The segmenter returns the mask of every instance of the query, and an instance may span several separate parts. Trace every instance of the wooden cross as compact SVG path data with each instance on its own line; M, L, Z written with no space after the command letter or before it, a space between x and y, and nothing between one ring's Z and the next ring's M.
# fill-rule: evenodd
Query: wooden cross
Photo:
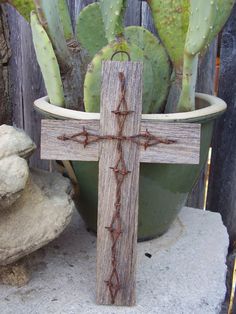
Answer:
M124 62L108 61L103 63L102 76L101 109L100 121L97 114L87 113L81 113L81 119L64 121L42 120L41 145L41 159L99 161L98 227L97 234L97 302L100 304L135 305L135 277L137 245L138 200L139 190L139 174L140 162L153 163L199 164L200 136L200 126L196 124L164 123L157 122L151 115L144 115L149 118L141 119L142 101L142 64L137 62Z

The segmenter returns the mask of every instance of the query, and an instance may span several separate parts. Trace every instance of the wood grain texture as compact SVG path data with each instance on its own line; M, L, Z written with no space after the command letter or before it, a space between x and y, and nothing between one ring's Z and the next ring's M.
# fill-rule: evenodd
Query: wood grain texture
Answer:
M157 144L157 145L148 147L146 150L141 146L140 159L141 162L152 163L159 163L182 164L199 164L200 144L200 125L196 124L178 123L163 123L152 121L147 121L143 120L141 126L141 132L145 132L146 129L153 135L161 138L162 139L174 140L177 143L169 144Z
M125 25L128 26L132 25L136 25L140 26L141 24L141 12L142 2L138 0L128 0L127 3L127 7L125 17Z
M92 161L98 161L99 157L99 152L98 143L94 143L90 144L84 148L82 144L77 143L73 141L63 141L57 138L65 134L69 136L75 134L79 133L83 131L83 127L86 127L86 130L95 134L99 134L99 121L89 120L67 120L63 121L53 120L42 120L41 133L41 158L49 160L65 160ZM79 138L83 140L85 138L81 137Z
M124 157L127 167L130 172L125 178L122 186L121 195L121 209L122 233L117 243L117 269L120 280L121 288L115 300L116 305L135 305L135 277L136 261L137 239L138 199L139 189L139 150L136 144L129 142L123 142L123 149ZM110 233L105 227L110 226L114 210L113 205L116 200L116 183L114 174L111 168L115 166L117 159L117 143L114 141L105 141L100 144L99 179L98 216L97 251L97 302L100 304L111 304L111 299L109 291L105 281L109 279L112 270L111 263L111 251L112 243ZM101 134L105 134L114 132L114 128L118 128L115 114L110 112L116 109L119 101L120 85L118 78L118 72L124 72L126 79L126 97L128 105L128 110L133 110L135 113L128 115L124 127L124 135L129 136L140 131L140 127L142 104L142 65L139 63L127 62L109 62L103 63L103 78L101 100Z
M4 6L0 4L0 124L11 124L12 110L10 101L9 96L9 69L8 65L11 53L9 39L9 30L5 11Z
M223 221L227 228L230 239L231 250L236 249L236 227L235 223L236 219L236 137L236 83L235 79L236 67L236 10L236 4L235 4L230 18L224 29L222 36L221 49L221 66L219 90L219 97L223 99L227 104L228 107L226 113L217 120L215 131L213 138L211 171L209 181L209 190L207 204L207 210L216 211L222 215Z
M25 131L33 140L36 144L38 148L34 154L30 159L30 165L34 167L45 169L49 168L47 161L41 160L39 155L40 151L40 123L41 117L33 110L33 101L38 98L46 94L43 80L36 58L32 41L31 29L28 23L18 14L14 8L8 6L7 9L10 33L10 42L12 54L9 65L11 99L13 110L13 124L18 127L25 130Z
M148 2L142 2L142 20L141 22L142 26L146 28L154 34L157 35L157 31L153 22L152 14L149 5L146 3Z
M142 120L141 125L141 132L144 133L147 129L152 135L157 136L163 139L169 139L174 140L177 142L169 145L165 144L160 144L149 147L145 150L144 147L140 146L140 162L166 163L183 164L199 164L200 142L200 125L196 124L178 123L163 123L150 120ZM101 134L98 120L67 120L63 121L51 120L43 120L42 123L41 146L41 158L51 160L71 160L98 161L99 157L99 143L94 143L90 144L84 148L83 145L72 141L67 141L63 142L57 138L65 134L69 136L83 131L84 126L88 132L95 134ZM114 131L111 131L105 135L114 135ZM83 140L85 138L79 137Z

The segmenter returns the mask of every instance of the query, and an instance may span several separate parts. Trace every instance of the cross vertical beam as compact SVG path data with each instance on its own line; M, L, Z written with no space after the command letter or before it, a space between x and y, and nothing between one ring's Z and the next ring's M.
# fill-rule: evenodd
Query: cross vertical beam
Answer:
M103 63L103 76L101 102L101 114L79 112L80 119L63 121L47 120L42 120L41 143L41 158L50 160L57 159L66 160L99 161L99 195L97 251L97 302L100 304L135 305L135 282L137 239L138 200L139 180L139 162L186 164L198 164L200 148L200 125L192 123L159 123L156 115L144 115L141 120L142 90L142 64L135 62L107 62Z
M140 162L139 152L140 150L137 144L131 141L117 140L110 141L102 141L100 145L99 176L98 219L97 248L97 303L102 304L131 305L135 304L135 277L137 242L137 223L138 219L139 167ZM107 62L103 64L103 76L101 100L101 109L100 132L101 136L114 133L115 136L131 136L140 132L141 115L142 105L142 64L135 62Z

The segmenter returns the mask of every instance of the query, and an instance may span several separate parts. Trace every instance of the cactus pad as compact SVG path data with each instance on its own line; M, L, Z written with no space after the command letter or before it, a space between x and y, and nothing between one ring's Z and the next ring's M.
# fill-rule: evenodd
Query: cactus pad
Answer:
M48 35L55 50L55 53L58 59L59 64L65 64L70 58L70 54L68 50L67 44L65 39L63 26L60 19L59 12L58 4L59 4L57 0L35 0L38 16L41 23Z
M123 34L124 29L123 22L123 18L126 5L126 0L100 0L100 6L103 20L105 29L106 37L109 43L110 42L114 40L115 40L116 36L119 36Z
M195 88L197 77L197 69L198 55L207 48L211 41L221 29L229 16L234 3L232 0L213 0L209 1L201 0L191 0L191 9L189 25L185 47L184 62L183 79L182 90L178 105L178 111L187 111L195 109Z
M74 35L73 31L72 24L69 12L68 6L66 0L58 0L58 11L64 34L64 36L66 40L70 40L73 39Z
M38 62L40 66L43 77L48 94L51 103L58 106L64 106L64 97L62 83L60 75L59 67L57 61L52 45L48 36L46 32L42 26L39 21L36 13L32 11L31 16L31 24L33 40L37 58Z
M191 0L191 9L190 16L189 27L186 40L185 48L185 52L191 55L195 55L201 51L207 44L208 39L211 32L212 32L214 21L216 9L216 1L214 0L209 1L203 0Z
M183 60L183 55L186 36L188 29L189 19L189 15L190 7L189 0L147 0L148 3L151 9L155 25L158 31L158 33L173 63L175 68L182 68ZM209 0L204 0L207 2Z
M235 1L236 0L216 0L216 7L214 20L213 27L208 38L207 46L208 45L209 45L214 38L220 31L224 25L228 18L234 5Z
M154 113L159 112L163 112L163 107L165 104L169 89L170 85L171 68L168 56L163 46L157 38L149 31L142 27L134 26L129 27L125 28L125 37L127 41L138 46L143 52L144 58L147 57L150 61L152 66L153 74L153 99L148 112Z
M93 58L95 54L108 44L105 34L105 30L99 3L94 3L87 6L80 12L79 17L77 23L77 37L79 42L81 43L82 47L86 49L91 59Z
M101 82L101 75L102 61L106 60L110 60L113 54L117 51L121 50L129 53L132 61L139 61L144 62L143 85L143 112L146 113L150 112L150 108L152 103L153 95L152 97L153 89L153 79L152 66L150 61L136 45L130 44L123 40L118 42L116 41L112 42L109 44L96 54L89 66L86 75L84 85L84 102L86 111L91 112L100 112L100 104ZM113 60L119 61L123 61L127 60L127 54L117 54Z

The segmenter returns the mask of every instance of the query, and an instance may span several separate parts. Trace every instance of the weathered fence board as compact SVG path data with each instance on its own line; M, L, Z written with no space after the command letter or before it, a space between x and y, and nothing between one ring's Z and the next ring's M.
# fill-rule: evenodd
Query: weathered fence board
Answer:
M9 34L8 29L8 25L7 21L4 7L0 4L0 125L4 123L9 124L11 123L11 118L12 114L10 101L9 98L9 73L8 64L10 57L11 52L10 51Z
M48 169L48 162L41 161L39 157L40 127L40 116L33 110L33 101L37 98L46 94L40 70L37 63L32 40L30 26L13 8L9 7L8 10L8 14L10 33L10 42L12 51L12 55L10 61L10 68L11 100L13 108L13 124L18 127L24 129L32 138L38 147L37 151L31 158L31 165L40 168Z
M235 105L236 101L236 79L235 81L236 67L236 6L235 4L231 17L226 26L222 35L221 60L220 73L219 96L221 98L227 103L228 109L224 115L218 120L216 125L213 142L212 163L210 176L207 206L209 210L220 212L222 215L224 223L227 227L230 236L231 246L232 247L236 248L236 171L236 109Z

